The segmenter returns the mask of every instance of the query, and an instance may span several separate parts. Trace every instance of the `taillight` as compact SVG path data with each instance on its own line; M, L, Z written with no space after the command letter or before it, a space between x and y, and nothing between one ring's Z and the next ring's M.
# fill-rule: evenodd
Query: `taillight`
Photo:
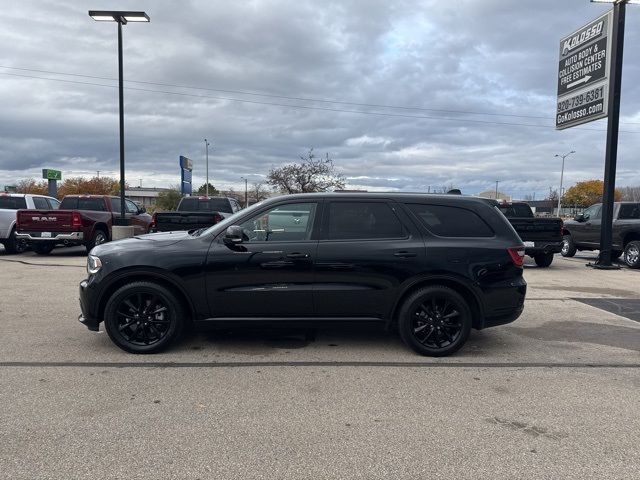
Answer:
M522 245L518 247L512 247L507 249L508 252L515 266L519 267L523 267L524 261L525 249Z
M82 226L82 219L80 213L76 212L72 212L72 227L75 228L81 228Z
M155 212L154 212L152 216L151 222L149 228L150 231L153 231L156 227L157 221L156 223L157 216Z

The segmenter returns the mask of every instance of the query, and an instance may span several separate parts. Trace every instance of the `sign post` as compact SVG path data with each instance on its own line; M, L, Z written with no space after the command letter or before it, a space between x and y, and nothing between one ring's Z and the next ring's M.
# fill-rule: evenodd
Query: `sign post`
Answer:
M558 78L558 93L556 119L556 129L568 128L608 116L606 144L603 199L600 246L600 253L596 262L588 265L602 269L619 268L611 265L613 207L614 201L619 123L621 84L623 54L626 0L618 0L613 4L613 9L561 40L560 45L560 58Z
M43 179L48 179L48 195L55 198L57 195L57 180L61 180L62 176L61 171L50 169L42 169L42 173Z
M609 93L609 102L611 106L611 112L608 119L604 179L604 189L601 226L600 253L594 267L605 269L614 268L611 263L613 210L613 206L615 198L615 182L617 158L621 86L626 5L625 1L614 3L613 14L612 43L610 75L612 87Z

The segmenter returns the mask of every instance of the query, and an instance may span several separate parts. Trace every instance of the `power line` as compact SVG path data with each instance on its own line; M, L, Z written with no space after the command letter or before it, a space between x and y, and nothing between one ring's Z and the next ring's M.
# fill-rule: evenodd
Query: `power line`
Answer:
M299 97L235 90L219 89L207 87L135 80L125 80L126 83L132 83L179 88L238 94L270 98L275 98L301 101L325 103L365 107L384 108L446 113L512 117L551 120L551 117L528 115L512 114L488 112L466 111L442 109L437 109L422 107L352 102L304 97ZM116 81L119 79L112 77L107 77L65 72L64 72L4 66L0 64L0 68L23 71L78 77L95 79Z
M126 90L165 94L179 96L198 98L204 98L252 104L293 108L341 113L349 113L385 117L420 119L471 123L500 126L518 126L550 129L555 127L548 125L506 122L500 122L484 120L444 117L421 115L413 115L396 113L355 110L321 107L250 100L201 94L194 94L161 90L139 88L137 87L125 87ZM0 72L3 75L66 83L77 84L110 88L118 88L118 85L110 85L98 83L36 76L4 72ZM604 129L574 128L574 130L593 131L607 131ZM640 131L619 131L625 133L640 133Z

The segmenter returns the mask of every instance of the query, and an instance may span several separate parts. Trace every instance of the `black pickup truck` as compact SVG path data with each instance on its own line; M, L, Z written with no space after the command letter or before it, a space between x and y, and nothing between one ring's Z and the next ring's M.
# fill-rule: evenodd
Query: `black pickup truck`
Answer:
M226 197L185 197L179 203L176 211L164 212L155 212L152 218L151 232L164 232L169 231L192 230L203 228L208 228L241 209L240 205L235 199Z
M507 218L525 244L525 254L533 258L536 264L540 267L547 267L551 265L555 253L561 252L562 246L562 235L563 221L559 218L547 218L535 217L529 205L523 202L498 202L497 206L500 210Z
M624 254L624 262L632 268L640 268L640 202L615 202L613 214L612 258L617 258ZM563 230L563 245L561 254L566 257L571 257L579 250L598 250L600 246L601 222L601 212L602 204L595 204L585 210L583 214L579 214L572 220L565 222Z

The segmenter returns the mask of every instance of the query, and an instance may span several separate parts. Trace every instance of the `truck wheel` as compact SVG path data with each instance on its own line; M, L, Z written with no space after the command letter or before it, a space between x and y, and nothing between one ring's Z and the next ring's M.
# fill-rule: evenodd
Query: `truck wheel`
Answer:
M112 341L119 347L127 352L142 354L159 352L167 347L180 336L184 323L183 312L179 301L171 292L162 286L151 282L133 282L118 289L110 298L107 303L104 314L105 329Z
M457 292L447 287L435 285L420 289L408 297L403 304L399 312L398 329L401 337L405 344L421 355L436 356L445 356L453 353L462 347L468 338L472 323L471 311L466 300Z
M15 226L11 232L10 236L4 243L5 248L7 253L11 254L22 253L27 249L27 244L16 239L15 234Z
M535 262L538 267L545 268L550 266L552 262L554 257L554 253L543 253L545 254L540 254L533 257Z
M636 268L640 267L640 241L630 241L626 246L624 252L624 260L627 265L632 268Z
M33 249L37 254L42 255L46 255L50 254L53 249L54 249L55 245L53 242L47 242L49 241L45 242L34 242L33 247Z
M90 242L86 244L86 250L88 254L91 250L91 249L98 245L108 242L108 236L104 231L100 229L96 229L93 234Z
M576 254L577 249L572 239L571 235L564 235L562 244L561 255L564 257L572 257Z

